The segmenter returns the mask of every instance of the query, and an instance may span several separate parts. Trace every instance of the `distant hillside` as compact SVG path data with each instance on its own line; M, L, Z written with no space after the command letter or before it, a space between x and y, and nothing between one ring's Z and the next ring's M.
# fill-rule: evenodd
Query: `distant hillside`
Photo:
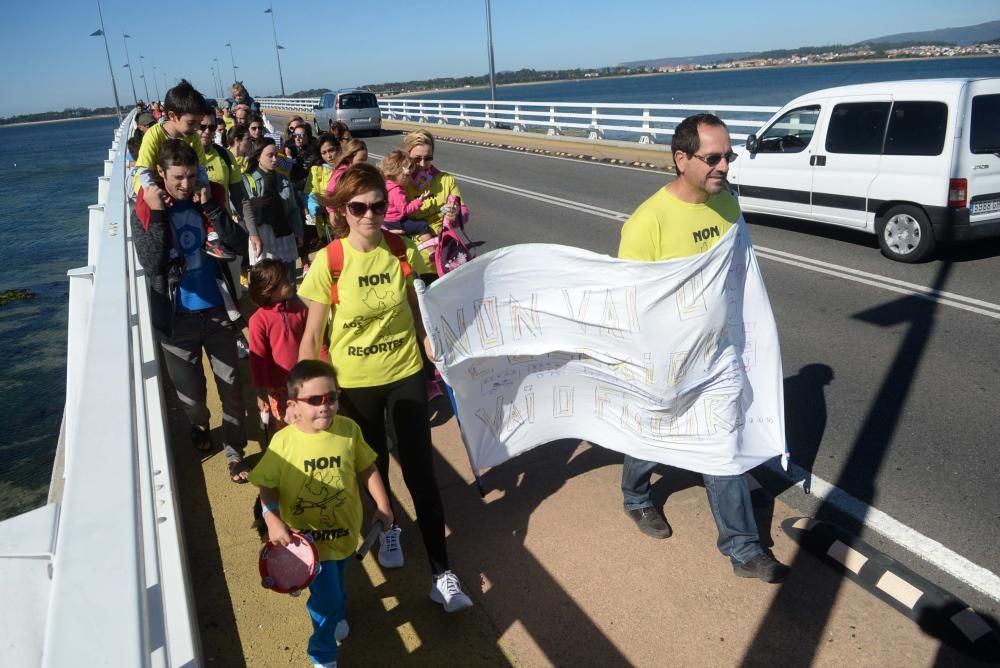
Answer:
M648 67L653 67L670 66L688 64L707 64L742 59L747 57L753 55L753 52L734 52L730 53L709 54L697 56L673 57L643 60L622 63L618 66L636 69L640 69Z
M1000 35L1000 20L964 27L948 28L928 31L894 34L863 41L861 44L895 42L945 42L965 46L972 45L993 39Z
M867 39L852 45L835 45L841 48L874 44L886 45L944 43L965 46L993 40L1000 36L1000 20L975 25L918 32L902 33ZM737 60L753 57L761 57L761 52L734 52L694 56L661 58L621 63L619 66L640 69L650 67L672 66L686 64L707 64ZM803 49L784 49L780 53L797 51ZM767 54L778 53L777 51L768 51Z

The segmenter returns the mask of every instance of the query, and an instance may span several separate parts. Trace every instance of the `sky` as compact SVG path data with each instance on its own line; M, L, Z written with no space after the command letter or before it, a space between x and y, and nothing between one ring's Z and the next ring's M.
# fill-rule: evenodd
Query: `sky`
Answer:
M654 0L491 0L495 70L589 68L654 58L849 43L889 34L970 25L1000 19L998 0L840 0L830 3L717 0L707 3ZM274 5L285 92L450 76L482 75L488 72L485 0L426 0L422 3L381 0L298 3L276 0ZM125 53L125 42L139 99L160 98L168 87L184 76L208 96L216 96L212 68L217 58L222 82L228 88L234 79L230 50L224 45L231 41L237 76L255 97L279 95L280 89L268 0L178 3L101 0L113 71L122 105L134 102ZM75 107L110 106L114 103L103 39L88 35L101 27L96 0L36 0L5 3L6 42L0 56L0 117Z

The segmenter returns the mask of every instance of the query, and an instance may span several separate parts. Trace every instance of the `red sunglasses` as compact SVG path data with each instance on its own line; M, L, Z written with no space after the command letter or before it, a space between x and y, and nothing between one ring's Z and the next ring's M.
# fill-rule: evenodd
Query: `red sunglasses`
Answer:
M338 403L340 392L339 390L335 390L328 393L305 397L298 397L293 400L297 401L301 401L314 406L332 405Z

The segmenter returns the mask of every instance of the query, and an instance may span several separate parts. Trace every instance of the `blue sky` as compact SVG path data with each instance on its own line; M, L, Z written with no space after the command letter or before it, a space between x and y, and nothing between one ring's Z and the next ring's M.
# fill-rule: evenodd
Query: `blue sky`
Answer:
M597 2L593 0L491 0L496 70L593 67L652 58L851 42L892 33L968 25L1000 19L998 0L840 0L830 3L716 0L712 3L629 0ZM426 0L420 3L395 0L306 2L275 1L275 9L286 92L487 72L484 0ZM226 42L232 40L238 73L255 97L280 93L267 0L180 3L102 0L102 7L121 103L133 102L121 31L132 36L128 43L139 98L146 98L139 65L144 64L150 97L184 76L204 92L214 94L211 67L217 57L225 85L234 79ZM7 33L0 64L4 93L0 101L0 116L78 106L94 107L113 104L103 41L88 35L99 27L97 6L94 0L37 0L5 3Z

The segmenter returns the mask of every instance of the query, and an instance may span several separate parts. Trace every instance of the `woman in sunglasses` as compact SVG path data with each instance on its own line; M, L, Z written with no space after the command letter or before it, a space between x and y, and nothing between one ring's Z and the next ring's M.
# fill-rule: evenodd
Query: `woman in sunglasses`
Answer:
M434 473L427 398L421 347L431 354L412 283L414 276L427 272L426 263L410 241L393 235L382 236L382 226L387 206L387 194L383 175L372 165L357 164L345 170L329 200L336 242L319 251L298 292L309 308L299 359L319 359L325 332L329 331L329 354L341 387L341 410L359 424L366 442L379 455L376 464L387 482L389 463L386 439L386 413L399 439L397 450L402 473L416 510L417 521L432 570L431 598L450 612L472 606L456 575L450 569L446 546L443 508ZM399 527L394 525L382 533L378 561L385 569L404 566ZM332 311L332 325L326 327Z
M406 189L407 199L412 199L423 196L423 203L418 211L411 214L411 218L427 222L435 234L439 233L442 225L441 209L445 207L451 195L461 198L461 194L453 176L438 169L433 165L434 155L434 139L430 132L418 130L408 134L404 141L402 150L409 158L413 166L410 176L410 182Z

